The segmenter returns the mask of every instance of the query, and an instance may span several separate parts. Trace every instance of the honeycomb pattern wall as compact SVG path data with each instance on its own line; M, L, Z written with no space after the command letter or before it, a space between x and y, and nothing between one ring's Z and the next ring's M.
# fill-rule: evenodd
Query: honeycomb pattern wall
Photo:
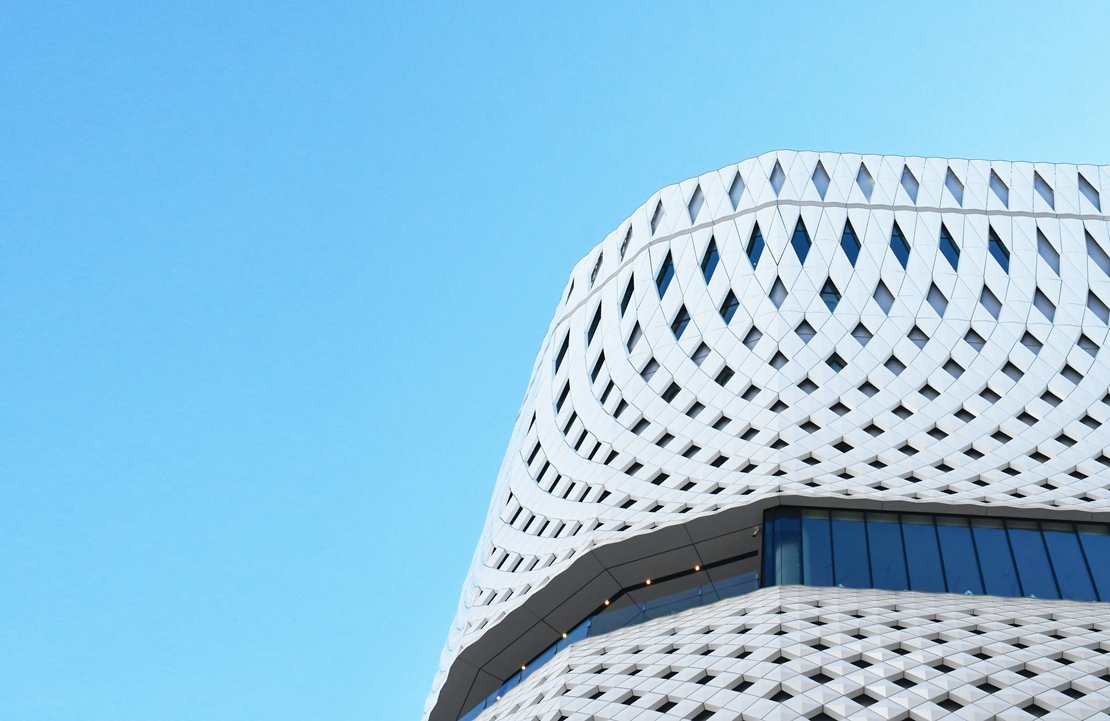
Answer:
M664 188L575 266L541 347L426 710L435 709L438 693L458 656L591 549L773 497L949 504L989 512L995 509L1098 515L1110 512L1110 351L1110 228L1100 206L1103 189L1110 189L1109 167L781 151L768 154Z

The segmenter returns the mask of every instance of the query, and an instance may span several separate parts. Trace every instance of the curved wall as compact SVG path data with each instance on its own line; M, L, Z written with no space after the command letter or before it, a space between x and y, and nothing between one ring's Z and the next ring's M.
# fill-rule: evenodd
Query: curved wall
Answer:
M1110 419L1107 336L1110 319L1110 232L1101 209L1102 188L1110 188L1110 169L1105 167L786 152L775 152L663 189L640 208L576 266L541 348L428 704L427 717L451 721L500 682L481 668L544 618L529 610L530 600L579 595L592 575L580 571L607 553L616 558L668 557L673 568L690 562L665 540L696 523L719 524L721 534L759 523L758 511L785 498L801 504L954 508L975 513L1092 519L1110 511L1106 421Z

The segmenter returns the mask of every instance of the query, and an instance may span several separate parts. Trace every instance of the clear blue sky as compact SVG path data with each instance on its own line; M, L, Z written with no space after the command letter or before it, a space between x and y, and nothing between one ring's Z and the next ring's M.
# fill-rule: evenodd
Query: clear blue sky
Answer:
M889 3L613 4L397 4L83 3L8 0L0 6L0 697L4 719L415 719L421 714L536 351L573 263L659 187L775 148L1110 163L1110 16L1104 3L920 3L906 12Z

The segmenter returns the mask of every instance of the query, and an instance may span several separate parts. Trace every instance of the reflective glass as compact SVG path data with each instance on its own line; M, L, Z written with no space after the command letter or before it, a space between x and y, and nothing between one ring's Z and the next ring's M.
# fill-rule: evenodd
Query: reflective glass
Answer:
M973 535L980 562L986 593L1001 596L1022 596L1009 544L1002 521L994 519L974 519L972 523Z
M1018 521L1010 520L1006 525L1024 595L1030 597L1058 599L1059 594L1043 539L1037 523L1032 521Z
M901 530L898 515L891 513L867 513L867 530L873 583L873 587L890 590L905 590L909 589Z
M704 280L708 283L711 278L719 260L719 254L715 240L711 237L709 245L704 255L701 264Z
M833 542L833 561L836 585L853 588L871 588L871 583L864 514L860 512L835 511L830 514Z
M832 545L829 512L805 508L801 515L803 577L803 584L811 586L833 586Z
M842 249L852 265L855 265L860 251L861 245L850 223L846 221L843 231L841 243Z
M1041 523L1042 531L1062 597L1070 600L1096 601L1097 597L1078 538L1071 524L1061 523Z
M979 595L984 592L976 551L968 523L965 518L940 516L936 518L938 539L941 549L946 582L949 592Z
M777 541L776 534L777 510L772 509L765 514L765 520L763 528L763 544L762 581L764 586L771 586L779 584L775 571L775 564Z
M1080 541L1100 599L1104 601L1110 601L1110 528L1100 525L1079 524L1078 528Z
M946 587L936 529L932 517L928 516L908 514L902 517L902 530L905 546L909 580L911 590L931 592L946 592Z
M776 523L777 552L776 565L776 574L779 585L793 585L801 583L800 570L800 518L794 513L780 515Z
M765 245L764 240L761 234L758 224L756 224L753 229L748 245L746 249L746 253L754 269L757 266Z

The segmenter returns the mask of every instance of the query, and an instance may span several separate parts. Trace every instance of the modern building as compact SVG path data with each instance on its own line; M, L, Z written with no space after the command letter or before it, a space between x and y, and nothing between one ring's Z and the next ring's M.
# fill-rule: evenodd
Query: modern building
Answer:
M535 721L799 719L1106 719L1110 702L1110 230L1100 200L1110 189L1110 167L776 151L666 188L650 198L574 268L542 345L426 709L427 721Z

